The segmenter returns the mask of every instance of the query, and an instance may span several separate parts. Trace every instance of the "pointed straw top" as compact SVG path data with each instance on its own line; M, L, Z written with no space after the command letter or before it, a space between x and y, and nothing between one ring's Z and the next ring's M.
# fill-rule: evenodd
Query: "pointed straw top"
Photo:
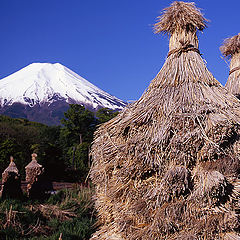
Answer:
M24 168L40 168L43 166L39 164L38 163L36 159L37 155L38 154L34 153L30 156L32 156L32 161Z
M196 32L196 30L200 30L201 32L205 27L206 29L206 23L209 21L203 17L203 15L193 2L189 2L175 1L170 6L170 7L165 8L161 14L158 18L158 22L154 25L154 32L157 33L161 33L170 35L176 31L183 30L194 32Z
M18 174L18 170L15 163L14 164L14 159L11 155L10 157L10 162L9 166L5 169L3 173L10 172L16 172L14 173Z
M34 153L30 156L32 156L32 160L36 160L37 155L38 154Z
M238 227L225 225L219 221L232 221L225 212L216 215L215 206L232 206L227 210L232 211L237 208L237 202L232 204L227 177L231 179L237 179L239 168L239 158L237 150L240 145L239 137L240 127L240 102L216 80L207 68L205 63L197 51L198 44L197 31L206 28L205 20L200 12L193 3L175 2L160 16L160 20L155 26L155 33L171 33L168 57L160 71L140 99L128 106L114 118L100 126L95 133L90 154L92 161L90 176L95 187L95 204L101 224L101 228L92 239L103 239L110 238L115 239L113 235L120 235L119 239L147 239L151 240L162 239L216 239L224 231L233 231Z
M232 58L234 54L239 53L240 51L240 33L237 34L239 35L236 35L230 38L225 39L223 44L220 48L221 53L226 57Z

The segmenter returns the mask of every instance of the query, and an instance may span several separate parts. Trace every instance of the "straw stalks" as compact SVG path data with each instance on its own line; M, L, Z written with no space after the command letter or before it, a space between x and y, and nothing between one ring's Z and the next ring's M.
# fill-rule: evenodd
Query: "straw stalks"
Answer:
M170 53L164 65L140 99L127 107L116 117L97 129L91 151L93 163L91 170L91 178L95 186L95 206L98 212L98 218L100 226L99 231L94 234L92 239L129 239L133 240L198 239L229 239L231 235L240 237L239 210L240 193L238 177L240 170L239 156L240 132L240 102L217 81L208 70L198 51L197 30L202 30L205 26L205 20L193 3L174 2L170 7L166 8L155 29L156 32L170 33Z
M229 76L225 87L233 94L237 97L240 98L240 33L237 35L226 39L220 49L224 57L231 59Z

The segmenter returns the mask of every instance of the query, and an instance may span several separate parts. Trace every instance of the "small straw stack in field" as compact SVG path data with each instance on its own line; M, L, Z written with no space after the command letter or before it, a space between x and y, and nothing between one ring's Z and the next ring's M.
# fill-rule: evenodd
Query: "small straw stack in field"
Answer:
M40 180L42 175L43 175L44 169L37 161L36 159L37 155L38 154L34 153L30 156L32 156L32 161L25 167L26 175L26 182L28 182L27 189L28 194L30 197L34 197L34 198L38 196L43 195L41 184Z
M3 182L4 182L9 172L14 172L17 176L19 173L19 172L17 168L15 162L14 164L14 159L11 155L10 159L10 163L8 167L6 168L2 174L2 178Z
M6 168L2 174L2 187L0 195L4 198L8 197L13 198L18 198L22 197L21 182L20 175L17 168L13 158L11 155L10 159L10 163L8 167Z
M199 52L197 33L205 28L207 21L193 3L183 2L173 2L170 7L164 9L155 26L155 32L169 35L170 39L168 56L162 68L139 100L125 108L122 112L113 119L99 127L95 134L94 141L91 149L92 165L90 172L91 179L95 185L95 204L98 214L99 230L92 236L92 240L103 240L107 239L124 240L138 240L209 239L213 240L222 239L239 239L239 217L240 183L239 179L240 163L240 102L214 78L207 68Z
M240 98L240 32L239 34L234 36L230 38L225 39L224 43L223 44L220 48L221 51L224 56L225 57L231 59L229 75L227 82L225 86L229 91L237 97Z

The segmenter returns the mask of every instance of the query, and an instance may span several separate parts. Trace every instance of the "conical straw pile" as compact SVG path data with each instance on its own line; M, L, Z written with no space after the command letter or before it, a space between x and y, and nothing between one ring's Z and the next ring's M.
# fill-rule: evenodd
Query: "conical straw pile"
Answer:
M43 174L44 170L42 166L42 165L39 164L36 159L37 155L37 154L34 153L30 156L32 156L32 161L25 167L26 173L26 180L29 184L33 184L40 175Z
M44 172L44 168L38 163L36 159L37 155L38 154L34 153L30 156L32 156L32 161L25 167L26 173L26 182L28 182L27 186L27 190L29 197L34 198L39 198L43 197L45 193L44 191L44 187L41 180Z
M16 174L16 177L19 173L15 163L14 164L14 160L12 156L10 158L10 163L8 167L6 168L2 174L3 181L4 183L5 175L7 179L7 175L11 172Z
M22 196L21 181L19 172L12 156L10 158L10 163L8 167L6 168L2 174L2 187L0 192L0 196L3 198L9 198L7 197L14 198L21 198Z
M239 201L240 183L238 177L240 166L239 160L240 136L240 102L217 81L208 70L198 50L197 30L202 31L206 25L206 20L193 3L175 2L163 12L155 26L155 33L166 33L170 35L169 53L165 63L160 71L140 99L123 110L118 116L101 126L96 132L91 152L93 163L91 170L91 178L95 186L96 192L95 196L100 228L91 239L157 240L173 239L239 239Z
M232 93L237 97L240 98L240 32L239 34L230 38L227 38L224 42L224 43L220 48L221 51L224 56L230 59L231 59L229 75L227 82L225 87Z

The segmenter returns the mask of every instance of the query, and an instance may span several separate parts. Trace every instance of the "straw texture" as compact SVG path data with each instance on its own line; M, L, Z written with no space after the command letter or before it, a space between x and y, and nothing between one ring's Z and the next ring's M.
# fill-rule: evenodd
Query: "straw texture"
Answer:
M18 174L19 173L15 163L14 164L14 160L12 156L10 158L10 162L9 166L5 169L2 175L4 176L4 175L9 173L10 172L14 172L17 176Z
M10 159L10 163L8 167L6 168L2 174L2 185L0 193L0 197L5 198L20 198L22 197L21 182L20 175L13 158L11 155Z
M240 98L240 33L237 35L226 39L220 49L223 55L228 58L231 59L229 76L227 82L225 86L230 92L239 98Z
M194 31L198 30L202 31L206 27L208 20L204 18L202 14L198 8L196 8L195 3L191 2L174 1L170 6L170 7L165 8L162 13L158 18L158 22L154 25L154 29L155 33L172 34L177 30Z
M39 176L43 174L44 170L44 168L38 163L36 159L37 155L38 154L33 153L31 156L32 156L32 161L25 167L26 173L26 180L30 185L34 183Z
M29 196L29 197L38 199L44 196L45 192L45 188L43 182L42 184L42 179L44 171L44 168L36 161L37 154L34 153L30 156L32 156L32 161L25 167L26 173L26 182L28 182L27 187L27 192Z
M140 99L127 107L116 117L97 129L91 151L93 163L90 174L96 190L95 199L100 227L98 232L93 235L92 239L140 240L187 239L239 239L239 206L240 182L238 178L240 167L239 158L240 138L240 102L217 81L208 70L203 60L198 52L193 50L198 47L196 32L205 28L204 19L193 3L175 2L169 7L165 9L163 14L160 18L156 32L166 32L171 35L169 51L175 50L170 54L162 68ZM170 18L171 14L178 17Z
M229 38L225 39L224 43L223 44L220 48L220 49L222 53L225 57L230 57L230 58L234 56L232 55L236 55L235 54L240 52L240 32L239 34Z

